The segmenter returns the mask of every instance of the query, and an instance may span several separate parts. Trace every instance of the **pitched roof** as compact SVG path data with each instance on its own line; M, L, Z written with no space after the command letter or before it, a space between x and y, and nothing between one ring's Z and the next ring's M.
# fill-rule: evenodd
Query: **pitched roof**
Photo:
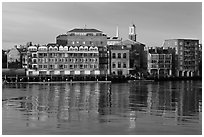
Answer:
M96 29L82 29L77 28L73 29L67 32L103 32Z

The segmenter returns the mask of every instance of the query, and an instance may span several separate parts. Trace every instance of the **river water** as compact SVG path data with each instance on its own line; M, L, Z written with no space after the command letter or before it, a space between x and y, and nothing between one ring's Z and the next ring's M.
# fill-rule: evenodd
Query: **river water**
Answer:
M4 85L2 89L2 134L6 135L17 134L15 135L24 134L29 135L34 134L38 135L42 134L53 135L67 134L72 135L92 135L127 135L131 134L154 135L160 134L165 135L193 135L202 134L202 81L188 81L166 82L137 82L115 84L107 83L90 83L42 84L12 84Z

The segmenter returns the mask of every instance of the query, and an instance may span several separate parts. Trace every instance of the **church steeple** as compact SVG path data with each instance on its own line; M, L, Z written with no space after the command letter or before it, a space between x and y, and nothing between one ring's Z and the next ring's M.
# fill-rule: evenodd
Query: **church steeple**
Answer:
M129 39L135 41L136 41L136 27L133 23L129 28Z

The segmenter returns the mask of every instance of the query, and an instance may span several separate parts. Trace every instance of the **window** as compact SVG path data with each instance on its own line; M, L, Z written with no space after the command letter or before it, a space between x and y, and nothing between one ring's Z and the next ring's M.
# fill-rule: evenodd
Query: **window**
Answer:
M114 62L112 65L112 68L115 68L116 66L116 64Z
M123 58L126 58L126 53L123 53Z
M94 68L97 68L98 66L99 65L94 65Z
M74 68L77 68L79 66L76 64L74 64Z
M122 63L118 62L118 68L121 68L121 64Z
M116 58L116 54L114 53L112 53L112 58Z
M47 68L47 65L44 65L44 68Z
M81 64L80 67L80 69L83 69L83 64Z
M52 69L53 69L53 65L49 65L49 68Z
M86 64L85 63L84 68L88 68L88 65Z
M121 58L121 53L118 53L118 58Z
M42 68L42 65L39 65L39 68Z
M123 68L126 68L126 63L123 63Z
M63 65L59 65L59 69L63 69Z
M35 59L34 58L33 63L37 63L37 59Z
M73 65L69 65L69 68L72 69L73 69Z

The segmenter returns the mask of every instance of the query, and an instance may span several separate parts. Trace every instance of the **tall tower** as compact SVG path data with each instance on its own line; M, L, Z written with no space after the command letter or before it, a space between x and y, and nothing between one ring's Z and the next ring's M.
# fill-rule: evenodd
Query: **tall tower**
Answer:
M136 27L133 23L132 26L129 27L129 39L135 41L136 41Z
M116 36L118 39L119 35L119 30L117 25L116 32Z

